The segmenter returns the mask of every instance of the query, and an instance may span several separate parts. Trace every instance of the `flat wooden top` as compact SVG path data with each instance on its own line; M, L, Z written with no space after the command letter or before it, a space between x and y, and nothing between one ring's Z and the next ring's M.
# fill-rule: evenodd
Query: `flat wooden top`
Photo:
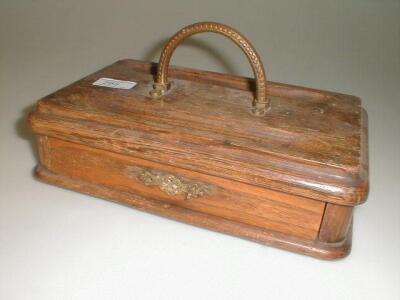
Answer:
M176 165L184 168L298 194L325 201L353 205L364 201L368 188L368 166L366 132L366 116L357 97L268 82L268 86L271 108L264 117L256 117L250 113L253 96L251 79L236 76L171 67L170 74L173 85L172 89L160 99L154 99L149 96L153 81L155 65L133 60L121 60L43 99L40 104L40 112L113 126L120 129L112 136L114 140L124 141L126 149L131 148L130 154L153 160ZM93 82L102 77L134 81L139 83L134 89L125 90L94 86Z

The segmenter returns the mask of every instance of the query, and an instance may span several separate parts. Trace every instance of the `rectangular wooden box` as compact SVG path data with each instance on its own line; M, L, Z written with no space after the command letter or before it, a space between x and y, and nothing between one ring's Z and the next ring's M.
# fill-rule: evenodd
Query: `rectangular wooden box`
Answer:
M365 201L368 191L367 115L357 97L276 83L267 82L270 108L264 115L256 116L251 111L253 81L242 77L174 67L168 71L174 85L160 98L152 97L153 81L157 65L135 60L121 60L40 100L36 111L30 115L29 121L33 131L39 135L40 161L36 174L41 180L74 190L109 199L147 211L203 227L320 258L333 259L346 256L350 250L353 207ZM117 89L92 85L99 77L138 82L137 86L131 89Z

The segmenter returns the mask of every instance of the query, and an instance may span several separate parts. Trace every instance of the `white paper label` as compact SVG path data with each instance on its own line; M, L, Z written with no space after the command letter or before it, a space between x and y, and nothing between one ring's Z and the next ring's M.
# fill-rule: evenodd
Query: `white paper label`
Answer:
M130 89L136 86L137 84L136 82L119 80L114 79L110 78L101 78L92 83L94 84L93 85L111 88L124 89Z

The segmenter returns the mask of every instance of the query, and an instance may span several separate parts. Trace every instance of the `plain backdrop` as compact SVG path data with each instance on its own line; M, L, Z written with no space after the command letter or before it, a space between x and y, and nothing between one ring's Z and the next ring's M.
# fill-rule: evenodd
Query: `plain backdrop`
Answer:
M138 1L120 0L110 1L0 0L0 299L329 299L400 299L400 185L399 181L400 125L400 1L265 1L208 1ZM25 123L26 113L31 111L36 100L119 59L130 58L156 61L166 40L183 26L202 20L217 21L231 25L249 38L260 53L270 80L356 95L361 97L369 116L371 188L367 203L355 209L353 251L346 259L333 262L322 261L161 218L110 202L40 183L33 178L32 172L37 160L33 137ZM252 76L246 57L229 41L211 34L203 34L192 38L178 49L173 58L173 64L202 69Z

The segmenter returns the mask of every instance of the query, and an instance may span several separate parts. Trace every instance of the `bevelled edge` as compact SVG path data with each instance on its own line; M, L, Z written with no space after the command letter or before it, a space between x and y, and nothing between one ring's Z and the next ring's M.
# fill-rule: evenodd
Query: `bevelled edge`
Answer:
M354 206L362 204L367 200L369 192L369 173L368 118L367 112L362 106L362 101L359 97L352 95L300 86L290 84L268 81L268 84L272 93L279 90L294 89L310 93L330 95L331 97L345 98L349 101L353 101L360 105L361 109L361 122L360 126L361 131L360 144L361 151L360 162L357 172L348 172L346 176L349 183L351 183L351 187L346 187L340 195L333 195L331 200L326 201L342 205ZM171 73L178 78L185 78L185 73L196 72L196 80L206 79L211 76L216 84L223 84L223 86L248 90L252 90L252 78L245 77L232 74L228 74L182 67L174 66L171 69ZM134 64L146 69L156 69L157 64L129 58L125 58L115 62L115 64Z
M366 111L363 107L361 110L361 128L360 145L361 151L359 167L358 174L353 174L349 173L348 176L349 182L351 180L352 186L347 188L347 192L342 194L342 201L338 202L332 201L327 200L327 202L335 203L343 205L354 206L362 204L367 200L369 192L369 175L368 138L368 116Z
M334 260L346 257L351 252L352 230L352 225L345 238L342 242L329 244L321 242L317 240L306 240L254 226L241 223L184 208L152 199L139 196L131 193L119 191L95 184L53 173L39 164L35 170L35 176L40 180L58 186L116 202L136 208L140 210L186 223L219 232L231 235L256 242L324 260Z
M369 147L368 140L368 116L366 110L362 107L361 114L361 134L360 141L361 153L360 160L359 173L355 181L354 191L348 194L348 199L349 205L358 205L364 203L367 199L369 192L369 162L368 151Z
M336 185L323 184L327 189L323 190L319 187L314 189L315 196L309 196L296 192L301 189L310 189L317 183L311 180L304 185L296 187L292 186L293 190L283 190L291 194L310 198L316 200L343 205L353 206L361 204L365 202L367 198L369 190L368 149L368 139L367 116L366 110L361 109L361 134L360 145L361 149L360 164L356 173L348 172L345 177L347 181L346 185L341 186L337 192L327 193L330 188L337 189ZM63 114L55 114L51 113L52 107L51 101L47 101L54 93L45 97L38 102L38 106L35 112L30 113L28 120L30 126L36 134L46 135L49 133L41 131L43 127L39 116L44 115L52 116L60 119L67 116ZM170 69L173 75L176 72L181 73L178 78L185 72L196 71L196 78L200 80L203 75L206 79L207 74L217 75L217 80L223 81L224 77L229 78L230 84L235 83L234 89L238 84L238 88L249 89L249 83L251 79L239 76L212 72L175 67ZM355 101L361 104L361 100L357 97L331 92L318 90L291 85L271 82L270 86L272 89L288 89L293 88L313 93L323 93L344 97L350 101ZM139 68L154 68L156 64L130 59L125 59L115 62L122 64L126 63L137 64ZM271 189L281 191L282 189L270 186ZM96 74L109 67L115 64L115 63L95 73ZM238 180L228 177L223 177L230 180ZM254 183L242 181L249 184L254 184ZM78 122L82 118L76 118ZM289 187L290 183L284 183ZM75 84L81 81L82 79L74 83ZM104 150L112 151L109 148ZM214 173L209 175L217 176ZM181 168L188 169L184 167L178 166ZM263 188L264 186L256 184ZM58 137L56 133L54 137Z
M366 117L363 117L365 125L362 135L363 151L364 154L361 157L360 171L358 175L351 175L352 185L346 187L342 186L330 185L321 182L317 185L323 185L325 189L333 188L334 189L339 189L335 194L325 194L315 189L312 195L303 195L299 192L294 190L287 190L291 186L290 182L281 182L279 187L266 186L267 183L263 184L256 184L256 186L274 189L279 191L286 190L287 193L300 196L305 196L316 200L343 205L355 206L365 202L368 194L369 181L368 180L368 150L366 121ZM47 106L46 102L41 102L39 109L29 114L28 119L29 126L37 135L50 136L57 138L61 138L76 143L83 143L83 141L78 141L71 136L62 132L62 124L79 123L79 119L73 119L69 120L60 115L51 114L43 111ZM115 152L115 149L111 149L103 143L100 145L88 145L93 147L113 152ZM303 180L304 186L298 188L311 190L310 187L315 182ZM223 178L235 181L236 179L220 174ZM79 132L80 139L84 137L84 132ZM194 171L182 166L177 166L181 168ZM255 184L250 182L241 180L248 184ZM117 152L123 154L128 155L127 153ZM211 176L218 176L210 173ZM160 162L152 158L153 161ZM102 124L103 128L106 125ZM198 170L196 172L202 172Z

